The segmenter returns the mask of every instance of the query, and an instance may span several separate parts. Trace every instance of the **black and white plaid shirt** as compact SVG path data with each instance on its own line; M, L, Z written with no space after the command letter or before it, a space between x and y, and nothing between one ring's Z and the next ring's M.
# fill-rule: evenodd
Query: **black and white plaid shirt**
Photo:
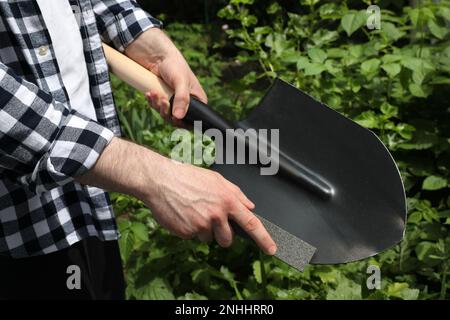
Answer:
M134 0L70 0L71 6L77 8L84 53L88 71L91 95L96 112L97 120L92 120L71 109L70 101L62 81L49 34L36 1L28 0L0 0L0 254L17 258L50 253L67 247L88 236L96 236L103 240L117 239L119 235L108 195L102 189L81 185L72 179L93 167L99 155L114 135L121 136L120 128L114 105L107 66L100 41L108 42L121 51L146 29L160 26L160 22L141 9Z

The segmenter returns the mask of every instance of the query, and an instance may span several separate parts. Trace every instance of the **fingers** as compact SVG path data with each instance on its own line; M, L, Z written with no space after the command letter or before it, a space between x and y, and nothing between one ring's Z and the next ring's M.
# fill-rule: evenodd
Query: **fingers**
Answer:
M240 225L250 236L256 243L266 254L270 255L274 255L277 249L275 243L265 228L260 220L242 204L237 204L230 214L230 217Z
M188 63L180 63L180 61L176 61L172 63L167 62L160 66L161 77L165 80L168 85L174 89L174 98L172 110L172 121L175 122L184 118L188 110L191 96L192 95L204 103L208 102L207 96L198 80L187 64ZM170 104L167 97L162 98L158 93L147 93L146 95L149 100L154 100L153 104L157 107L161 114L166 118L170 108Z
M226 183L231 190L238 198L248 209L252 210L255 208L255 204L244 194L238 186L229 181L225 179L224 179Z
M206 94L204 90L198 80L192 72L191 73L191 95L195 96L197 99L206 104L208 103L208 99Z
M211 242L213 238L213 235L211 230L206 230L208 231L203 231L198 234L197 236L200 241L205 242Z
M224 219L223 221L218 221L214 223L214 235L217 242L220 246L225 248L230 247L233 241L233 233L231 228L227 220Z
M156 92L147 92L145 95L149 104L157 110L159 111L161 116L167 121L171 120L170 119L169 113L170 109L170 104L168 100L160 95Z

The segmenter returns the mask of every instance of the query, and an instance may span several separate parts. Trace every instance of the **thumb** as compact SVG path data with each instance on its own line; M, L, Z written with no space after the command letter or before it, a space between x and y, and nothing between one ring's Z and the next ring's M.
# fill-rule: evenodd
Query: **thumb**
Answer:
M190 100L190 91L186 81L185 83L184 81L178 85L175 86L175 91L172 114L175 118L180 119L180 120L184 118L187 112Z

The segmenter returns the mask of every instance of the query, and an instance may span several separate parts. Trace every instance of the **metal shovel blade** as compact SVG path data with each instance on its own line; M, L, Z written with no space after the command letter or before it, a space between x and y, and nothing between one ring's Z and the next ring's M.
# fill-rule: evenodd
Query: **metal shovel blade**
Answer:
M406 212L406 202L404 189L398 169L391 155L376 135L292 86L277 79L258 107L254 109L248 118L235 124L239 128L268 129L279 129L279 150L288 158L309 172L312 180L316 179L331 191L325 197L319 191L296 182L280 172L274 175L261 175L260 167L255 165L231 164L214 164L212 168L239 186L256 205L255 212L260 216L316 248L311 263L322 264L343 263L362 259L376 254L398 243L404 235Z

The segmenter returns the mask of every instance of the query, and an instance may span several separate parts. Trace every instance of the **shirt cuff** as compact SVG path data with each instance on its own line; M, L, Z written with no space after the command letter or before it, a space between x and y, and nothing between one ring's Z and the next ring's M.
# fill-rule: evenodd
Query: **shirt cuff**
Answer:
M75 111L64 109L63 116L63 120L55 139L49 149L39 161L30 175L24 176L20 179L23 184L27 185L30 190L38 194L43 193L72 181L77 176L81 175L93 167L104 149L114 136L114 134L111 130Z
M161 28L163 27L163 23L136 5L135 7L121 11L120 13L116 15L114 21L110 25L106 26L107 37L112 43L115 48L120 51L123 52L129 44L131 44L140 34L149 29L154 27Z

